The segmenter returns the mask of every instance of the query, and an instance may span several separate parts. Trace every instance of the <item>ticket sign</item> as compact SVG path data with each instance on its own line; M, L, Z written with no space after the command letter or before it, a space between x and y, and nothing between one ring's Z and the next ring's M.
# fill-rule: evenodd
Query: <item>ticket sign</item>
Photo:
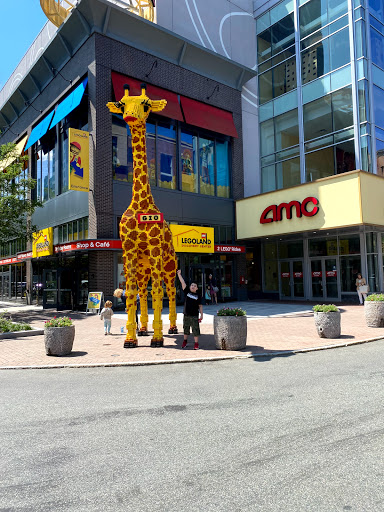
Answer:
M282 278L288 278L290 277L290 273L288 272L282 272L281 275Z
M157 214L151 213L140 213L137 215L138 223L159 223L163 222L164 218L162 213L155 213Z
M312 273L312 277L322 277L322 271L313 271Z
M69 164L69 189L78 191L89 192L89 132L84 131L71 128L69 128L68 140L69 142L69 156L68 160Z
M90 310L94 312L99 309L100 311L103 294L103 292L89 292L88 297L87 307L87 311Z
M36 258L44 256L48 256L53 254L53 229L54 228L50 227L33 234L32 248L32 252L33 258Z
M334 271L326 271L326 277L336 277L337 275L337 271L333 270Z
M295 278L303 278L303 272L294 272L294 274L293 274Z

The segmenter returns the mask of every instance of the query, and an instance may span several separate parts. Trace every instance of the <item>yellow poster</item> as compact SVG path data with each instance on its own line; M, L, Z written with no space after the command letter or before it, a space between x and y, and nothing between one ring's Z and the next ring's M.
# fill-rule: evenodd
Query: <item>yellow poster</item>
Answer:
M88 297L87 310L92 309L99 309L101 308L101 304L103 293L104 292L89 292Z
M53 229L54 228L50 227L33 234L32 249L32 257L35 258L52 255L53 253Z
M173 244L176 252L210 253L214 253L214 228L209 227L182 225L170 225L173 238Z
M80 191L89 192L89 132L84 131L71 128L69 128L69 133L68 137L69 145L69 189Z

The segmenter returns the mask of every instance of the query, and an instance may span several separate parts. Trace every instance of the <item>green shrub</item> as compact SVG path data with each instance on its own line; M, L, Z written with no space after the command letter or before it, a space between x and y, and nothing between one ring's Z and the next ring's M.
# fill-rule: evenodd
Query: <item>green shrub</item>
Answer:
M380 294L372 294L366 297L365 301L384 301L384 294L382 293Z
M54 318L50 320L45 322L44 328L53 327L64 327L73 325L72 319L68 317L64 317L58 318L55 316Z
M323 313L332 312L337 312L339 311L337 307L333 304L324 304L320 305L316 305L313 307L313 311L316 312L325 312Z
M218 310L217 315L220 316L246 316L246 311L241 308L221 308L223 309Z
M32 330L31 326L25 323L19 322L21 323L13 323L10 318L7 318L5 314L1 312L0 317L0 332L4 333L20 331L28 330Z

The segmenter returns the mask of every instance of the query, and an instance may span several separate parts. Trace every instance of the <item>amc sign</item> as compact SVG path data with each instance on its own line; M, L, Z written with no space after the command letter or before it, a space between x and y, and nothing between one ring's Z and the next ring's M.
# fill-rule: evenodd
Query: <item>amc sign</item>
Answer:
M266 208L261 215L260 220L260 224L265 224L283 220L283 212L285 209L286 219L288 220L292 219L293 211L295 212L297 218L301 218L302 216L311 217L317 214L319 210L319 200L314 197L307 197L301 202L294 200L288 203L282 203L278 205L271 205Z

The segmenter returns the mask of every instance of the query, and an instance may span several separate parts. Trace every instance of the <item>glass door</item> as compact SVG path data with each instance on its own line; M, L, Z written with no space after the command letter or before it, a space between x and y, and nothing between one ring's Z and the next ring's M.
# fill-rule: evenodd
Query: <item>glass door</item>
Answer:
M311 272L312 294L312 299L333 300L340 300L340 288L338 284L338 273L337 258L320 258L320 259L311 259Z
M300 299L304 298L304 285L303 264L303 260L289 260L280 262L280 299Z
M58 289L57 274L57 270L43 270L43 286L44 284L43 293L43 308L56 308L58 301Z

